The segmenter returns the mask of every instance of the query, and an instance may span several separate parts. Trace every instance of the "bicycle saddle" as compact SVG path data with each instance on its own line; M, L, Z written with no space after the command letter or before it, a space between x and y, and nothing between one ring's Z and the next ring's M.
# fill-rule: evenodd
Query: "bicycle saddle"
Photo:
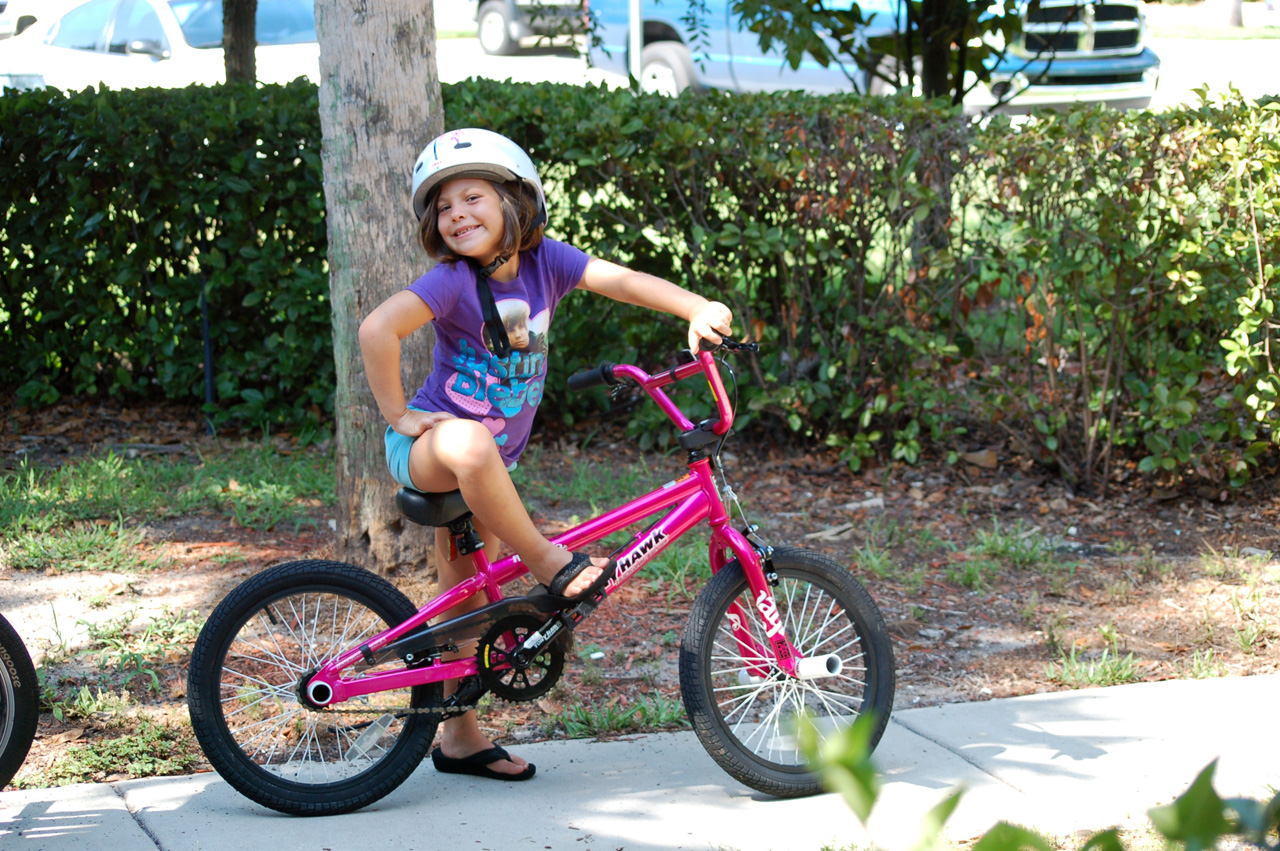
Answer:
M403 487L397 493L396 501L398 508L406 518L421 525L433 527L446 527L455 522L470 516L471 513L459 490L443 493L427 493Z

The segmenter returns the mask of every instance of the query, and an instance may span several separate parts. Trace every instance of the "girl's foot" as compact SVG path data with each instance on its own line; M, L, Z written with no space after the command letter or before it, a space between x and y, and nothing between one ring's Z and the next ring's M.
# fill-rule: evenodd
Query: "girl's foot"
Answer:
M482 733L472 714L468 714L451 722L445 722L455 729L442 731L439 749L450 761L464 760L476 754L493 749L495 745ZM520 775L528 771L529 763L521 757L503 752L507 758L499 758L485 765L493 773L513 776Z
M548 557L538 565L529 564L530 573L540 582L549 587L558 573L572 561L573 555L569 550L555 545ZM603 571L610 563L610 559L600 558L593 558L590 565L582 569L570 582L567 586L557 591L560 596L572 598L584 592L602 575Z

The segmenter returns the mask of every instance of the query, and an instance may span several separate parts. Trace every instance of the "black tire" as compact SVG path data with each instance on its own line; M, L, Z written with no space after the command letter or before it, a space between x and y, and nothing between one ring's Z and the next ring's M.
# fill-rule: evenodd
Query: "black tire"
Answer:
M480 7L477 16L477 37L483 50L489 55L512 55L519 50L519 42L511 37L510 30L511 22L506 3L501 0L490 0Z
M358 809L389 794L414 771L432 742L440 716L394 710L439 708L443 694L439 683L349 700L334 708L348 711L370 706L367 715L309 710L297 697L300 678L330 658L416 613L413 603L385 579L349 564L326 561L301 561L276 566L242 583L218 606L202 630L193 650L188 685L188 706L194 731L210 763L232 787L263 806L294 815L329 815ZM374 738L360 737L375 729Z
M721 767L746 786L780 797L797 797L821 792L817 777L809 771L794 742L793 727L798 711L806 711L824 735L848 727L862 712L873 712L878 720L870 744L873 749L883 733L893 704L895 676L891 644L882 616L866 590L837 562L821 554L794 548L779 548L772 559L781 583L773 589L780 619L792 644L806 657L836 653L845 666L837 676L803 680L780 674L770 660L748 659L731 633L726 615L732 604L738 602L750 634L766 649L765 622L754 604L740 563L733 561L712 578L695 600L683 635L679 663L682 694L688 715L701 744ZM748 668L762 663L776 673L770 677L752 677Z
M26 647L17 633L4 617L0 615L0 789L4 788L16 773L26 757L35 735L39 711L38 687L34 667Z
M645 46L642 51L640 81L642 91L672 96L676 96L694 84L694 71L690 53L687 47L679 42L669 41L658 41Z

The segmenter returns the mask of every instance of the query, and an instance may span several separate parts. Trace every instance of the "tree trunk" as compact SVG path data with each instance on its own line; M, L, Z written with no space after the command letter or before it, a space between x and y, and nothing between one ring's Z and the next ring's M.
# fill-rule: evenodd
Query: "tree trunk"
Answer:
M927 99L951 95L951 44L954 33L951 22L954 0L923 0L920 7L919 32L922 93Z
M425 565L432 538L423 528L402 522L394 498L397 487L386 468L382 438L386 425L378 410L364 374L357 338L359 323L379 303L408 284L428 267L425 255L415 244L409 185L411 166L426 143L443 131L443 108L435 57L435 30L432 0L316 0L316 15L321 50L319 98L336 373L338 557L380 572ZM401 372L410 398L430 370L432 337L426 328L404 342Z
M226 82L246 81L251 82L256 81L256 32L255 23L258 0L223 0L223 41Z

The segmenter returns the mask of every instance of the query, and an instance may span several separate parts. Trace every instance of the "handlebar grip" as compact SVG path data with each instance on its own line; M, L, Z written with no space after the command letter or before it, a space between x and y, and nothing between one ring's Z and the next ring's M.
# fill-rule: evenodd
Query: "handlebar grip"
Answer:
M613 385L619 383L613 376L613 363L604 362L593 369L570 376L567 383L570 391L576 392L602 385Z

